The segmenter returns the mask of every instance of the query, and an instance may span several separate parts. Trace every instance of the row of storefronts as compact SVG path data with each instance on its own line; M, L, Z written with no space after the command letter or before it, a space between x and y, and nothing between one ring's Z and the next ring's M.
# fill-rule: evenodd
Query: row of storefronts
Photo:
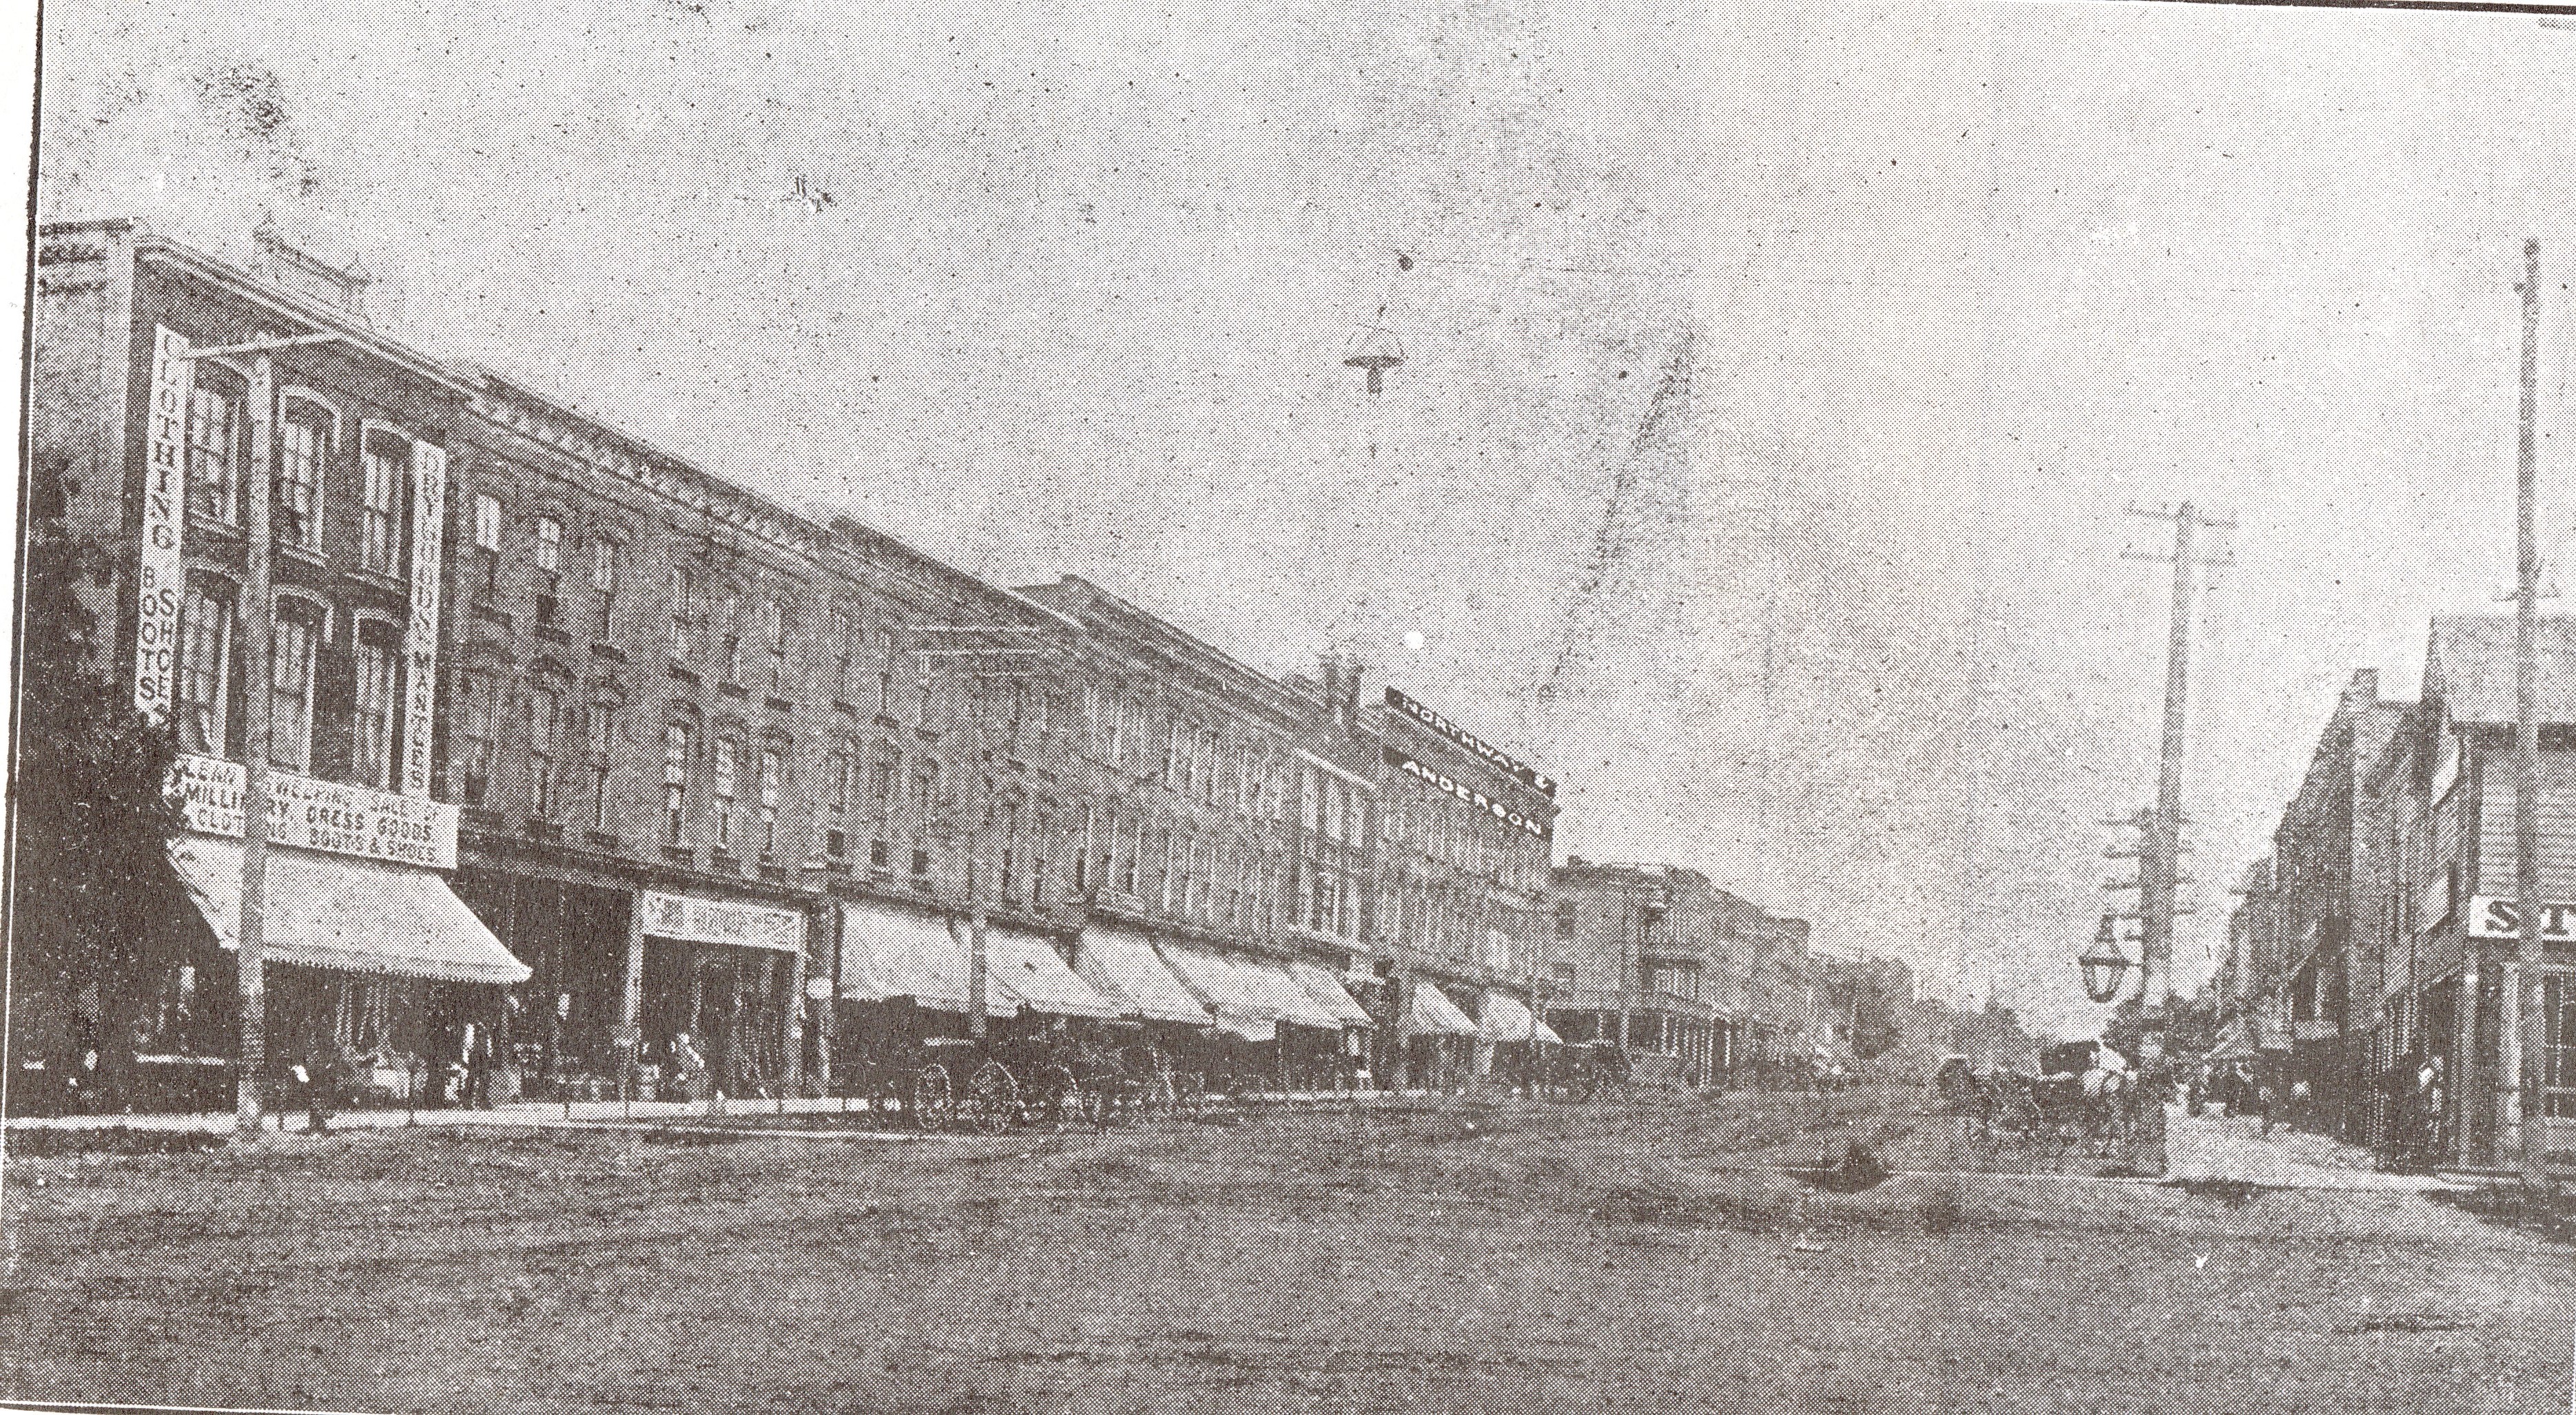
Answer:
M2376 671L2356 672L2320 736L2300 790L2284 811L2268 857L2247 868L2214 990L2220 1019L2213 1060L2270 1087L2276 1098L2304 1095L2297 1119L2377 1148L2390 1163L2515 1164L2527 1146L2556 1168L2576 1167L2576 933L2563 925L2576 914L2576 725L2551 706L2541 722L2538 872L2544 907L2542 950L2536 961L2521 957L2516 854L2514 625L2510 615L2438 616L2431 625L2421 693L2413 702L2381 697ZM2576 702L2576 619L2543 619L2537 663L2543 705Z
M1444 1085L1523 1073L1555 1035L1544 1018L1555 781L1345 657L1275 679L1078 577L1013 591L986 583L850 520L816 523L520 384L408 349L371 325L325 267L265 232L245 265L107 222L46 228L40 243L33 435L67 463L72 528L124 549L96 607L137 708L179 730L187 814L144 976L74 981L21 1011L21 1047L57 1092L131 1057L123 1104L229 1105L250 759L270 777L260 929L272 1071L327 1067L368 1098L460 1103L694 1089L750 1097L863 1087L894 1050L977 1027L1181 1058L1191 1073L1299 1085ZM266 481L268 545L251 541Z

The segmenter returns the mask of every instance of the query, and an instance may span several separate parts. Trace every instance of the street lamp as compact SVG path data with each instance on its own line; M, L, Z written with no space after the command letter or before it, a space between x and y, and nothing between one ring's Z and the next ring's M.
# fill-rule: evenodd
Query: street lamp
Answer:
M2109 1003L2118 995L2131 962L2118 946L2113 915L2103 915L2092 947L2076 959L2088 998L2097 1003Z

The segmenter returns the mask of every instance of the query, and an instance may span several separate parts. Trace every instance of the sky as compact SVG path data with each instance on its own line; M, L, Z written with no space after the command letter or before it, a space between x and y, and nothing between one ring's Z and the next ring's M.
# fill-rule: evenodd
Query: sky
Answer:
M320 254L365 264L378 324L425 349L507 371L793 507L857 517L1005 585L1080 573L1274 673L1340 650L1561 778L1560 855L1675 861L1814 926L1820 948L1904 957L1937 993L1996 998L2049 1021L2085 1016L2073 962L2106 905L2108 819L2153 799L2168 589L2165 526L2126 513L2187 499L2237 524L2197 616L2187 801L2193 849L2176 970L2190 984L2223 947L2228 885L2260 854L2344 680L2363 666L2411 698L2431 613L2489 608L2508 582L2521 242L2543 241L2543 520L2552 555L2576 535L2561 449L2576 438L2576 35L2518 17L2087 3L1641 5L1113 4L876 19L827 4L660 0L533 6L56 0L45 7L39 217L118 215L237 258L262 215ZM1374 398L1342 357L1374 325L1405 349Z

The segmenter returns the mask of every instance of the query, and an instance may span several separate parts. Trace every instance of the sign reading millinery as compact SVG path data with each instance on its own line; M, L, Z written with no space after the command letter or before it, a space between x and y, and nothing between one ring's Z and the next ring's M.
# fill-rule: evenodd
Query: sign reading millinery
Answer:
M1558 790L1555 781L1452 722L1396 688L1389 686L1384 690L1387 704L1462 747L1528 786L1553 798Z
M1550 838L1551 830L1548 824L1513 809L1480 791L1430 767L1391 747L1381 747L1384 762L1440 791L1521 829L1540 840Z
M195 368L186 338L165 327L156 326L147 426L142 528L137 575L138 609L134 703L151 721L167 721L172 703L185 582L182 548L186 495L186 424Z
M446 467L444 449L417 440L412 446L413 522L409 614L405 638L407 668L402 795L426 799L430 792L432 719L435 702Z
M2515 899L2481 895L2473 897L2468 921L2469 935L2477 939L2511 941L2519 939L2521 909ZM2576 948L2576 903L2550 902L2541 905L2541 936L2545 947L2556 949Z
M693 896L648 892L641 896L642 931L649 935L674 940L765 948L791 952L802 951L804 917L798 911L703 899Z
M269 774L269 840L278 844L442 870L456 868L459 814L457 806L283 772ZM185 825L194 832L239 838L243 831L247 769L239 762L182 754L173 766L170 790L179 798Z

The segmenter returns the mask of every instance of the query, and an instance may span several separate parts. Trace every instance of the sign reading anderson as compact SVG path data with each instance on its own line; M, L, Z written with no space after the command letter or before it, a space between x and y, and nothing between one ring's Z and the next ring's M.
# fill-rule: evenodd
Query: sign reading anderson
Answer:
M1540 839L1549 839L1552 830L1547 823L1515 810L1480 791L1414 759L1392 747L1381 747L1382 760L1387 764L1477 809L1488 813Z
M1527 765L1435 712L1391 685L1385 688L1385 703L1469 751L1528 786L1554 798L1558 784L1550 777Z

